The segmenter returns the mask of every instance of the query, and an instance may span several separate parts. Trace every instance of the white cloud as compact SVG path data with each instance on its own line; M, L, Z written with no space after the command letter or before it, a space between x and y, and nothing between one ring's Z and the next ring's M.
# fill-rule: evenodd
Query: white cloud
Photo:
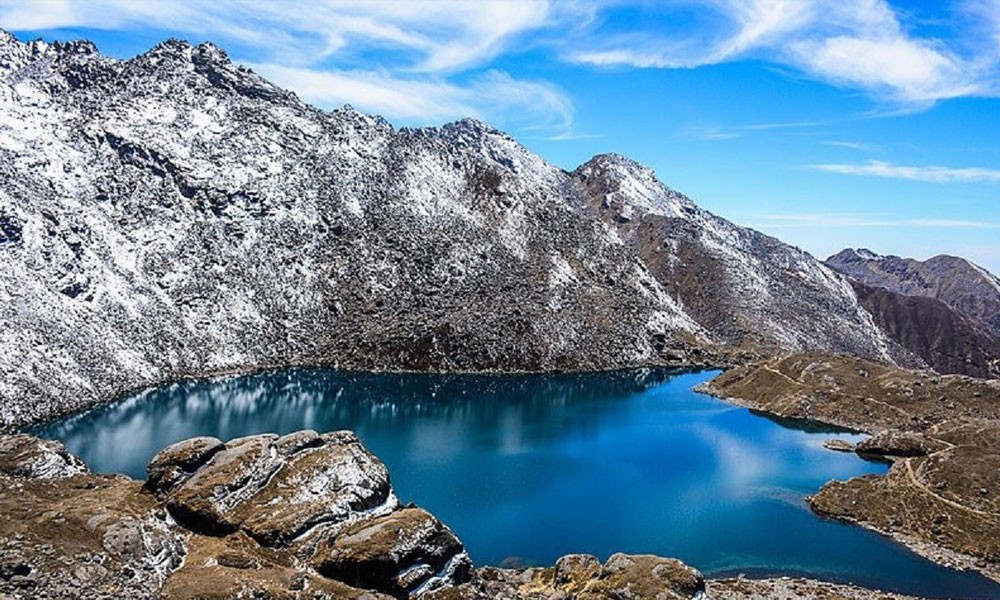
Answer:
M823 123L812 121L792 121L788 122L760 123L725 127L714 125L701 125L690 127L680 132L681 138L703 141L718 141L735 139L743 137L750 133L777 130L809 129L821 126Z
M865 152L878 152L882 150L882 146L876 144L872 144L857 142L837 140L821 142L824 145L843 148Z
M211 2L144 0L0 0L0 25L14 31L84 27L118 31L141 28L210 40L230 49L237 58L269 67L304 97L335 98L334 87L360 106L395 106L399 115L423 108L449 119L476 113L489 120L501 120L493 111L513 117L524 102L490 102L488 76L468 77L469 72L486 68L499 56L541 48L582 64L650 68L690 68L749 58L764 60L834 85L863 90L904 110L920 109L947 97L1000 95L1000 0L963 0L967 21L978 21L950 41L920 37L908 30L887 0L677 0L655 3L644 0L316 0L306 3L281 1L215 0ZM515 86L507 97L544 98L540 109L526 112L546 124L565 120L567 99L551 85L511 81ZM650 22L670 22L675 14L696 14L695 25L663 31L632 27L628 33L615 32L615 11L626 5L636 10L658 13ZM727 139L740 133L720 130L714 139ZM373 93L370 102L358 101L359 93ZM382 71L373 71L375 56Z
M573 115L572 103L558 89L545 83L515 80L502 71L490 71L459 85L440 77L401 77L386 71L349 71L308 69L269 64L251 64L253 69L278 85L292 89L306 101L324 107L333 107L346 104L391 118L420 123L440 122L466 116L484 118L488 115L515 126L564 130L571 126Z
M973 167L959 168L940 166L908 166L896 165L886 162L873 160L863 164L824 164L808 165L811 169L841 174L899 179L926 182L942 183L955 182L1000 182L1000 170L994 169Z
M591 48L567 53L572 61L601 66L619 65L642 68L690 68L746 58L762 58L835 85L864 90L881 99L913 109L925 107L938 100L964 96L997 96L1000 90L996 84L1000 57L1000 0L985 0L992 12L981 6L977 10L992 17L994 42L972 39L957 40L953 49L940 40L916 38L905 30L893 8L884 0L688 0L702 10L713 10L727 22L729 27L693 28L690 32L672 35L654 31L607 37L596 31ZM976 48L970 55L967 47Z
M803 213L801 214L768 214L752 216L747 219L747 224L754 227L767 228L828 227L851 228L855 227L874 228L897 228L902 227L952 229L1000 229L1000 223L988 221L935 218L915 218L909 219L893 218L878 214L826 213Z
M308 3L217 0L210 2L163 2L154 0L0 0L0 21L7 29L22 30L85 27L115 30L137 25L194 34L217 33L245 43L267 42L269 34L275 33L275 48L262 48L290 57L289 50L302 51L302 63L349 48L355 42L407 49L416 57L412 68L428 71L440 71L480 64L495 56L519 35L546 25L566 10L556 11L547 0L502 0L412 2L404 0L316 0Z
M869 39L847 36L838 36L820 40L803 41L792 45L790 50L806 70L819 77L840 85L882 92L904 102L931 102L942 99L971 95L984 91L976 80L977 73L960 60L926 44L897 36L881 39Z

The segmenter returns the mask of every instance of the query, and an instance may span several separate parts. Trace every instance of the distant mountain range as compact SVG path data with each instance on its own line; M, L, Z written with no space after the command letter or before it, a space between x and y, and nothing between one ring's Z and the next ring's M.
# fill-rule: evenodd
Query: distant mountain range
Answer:
M0 31L0 388L0 419L7 427L82 408L127 390L180 377L306 364L381 370L458 371L584 370L656 365L719 364L786 351L828 350L914 367L930 363L846 277L799 249L711 214L660 182L651 170L618 155L600 155L570 173L550 165L504 133L472 119L433 128L401 129L348 108L321 112L228 59L220 48L170 40L129 61L103 57L91 43L23 43Z
M882 256L865 249L846 249L826 260L828 265L850 277L859 299L883 330L895 341L924 359L929 365L944 373L961 373L981 377L1000 377L1000 279L986 270L963 258L941 255L923 261L893 256Z

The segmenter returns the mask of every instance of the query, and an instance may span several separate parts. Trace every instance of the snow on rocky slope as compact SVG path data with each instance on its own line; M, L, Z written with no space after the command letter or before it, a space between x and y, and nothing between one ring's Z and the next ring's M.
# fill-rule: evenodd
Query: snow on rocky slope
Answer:
M756 231L737 226L698 207L686 197L663 185L651 170L625 157L601 154L576 170L573 175L585 187L586 209L616 229L628 246L636 252L670 296L678 301L686 313L711 332L717 340L736 347L779 350L800 350L810 348L830 348L853 354L885 358L889 356L911 364L914 360L889 342L879 333L871 317L860 305L848 281L805 252Z
M599 157L573 174L546 163L503 133L471 119L427 129L396 129L383 120L347 109L320 112L233 62L218 47L170 40L127 62L102 57L90 42L25 44L0 31L0 337L0 423L11 426L83 408L123 391L172 378L295 364L325 364L352 368L456 371L586 369L695 362L714 344L840 350L888 360L894 351L841 278L806 254L708 214L656 182L651 172L619 158Z

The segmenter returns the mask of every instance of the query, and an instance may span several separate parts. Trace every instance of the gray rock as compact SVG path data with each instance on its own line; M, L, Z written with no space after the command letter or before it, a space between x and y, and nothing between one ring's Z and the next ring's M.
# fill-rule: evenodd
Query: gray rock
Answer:
M150 466L150 473L172 473L169 477L151 478L146 486L162 497L168 508L178 521L197 531L220 534L242 530L263 544L271 546L286 545L317 527L338 528L363 516L372 517L395 510L399 504L392 490L385 466L365 448L352 432L339 432L319 435L314 432L301 432L280 438L269 434L236 439L218 448L213 440L202 439L173 446L156 456ZM190 472L176 466L178 459L197 466Z
M68 452L60 442L52 440L43 440L30 436L22 435L0 435L0 473L16 477L48 479L59 479L89 473L89 470L82 460Z
M406 508L375 519L367 519L359 522L320 543L312 562L320 573L356 587L376 589L404 599L413 593L466 582L471 578L472 564L461 543L450 530L425 510L414 508Z

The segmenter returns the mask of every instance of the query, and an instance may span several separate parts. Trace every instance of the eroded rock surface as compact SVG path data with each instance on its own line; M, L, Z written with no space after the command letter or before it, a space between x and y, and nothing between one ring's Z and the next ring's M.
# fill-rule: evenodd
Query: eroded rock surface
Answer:
M360 516L373 517L389 513L399 507L384 465L365 448L353 433L344 431L321 435L311 431L303 431L280 437L268 434L239 438L222 445L210 438L190 440L168 448L157 455L150 464L148 488L160 497L178 521L193 530L206 533L225 534L240 530L267 546L286 545L319 527L336 528L356 520Z
M511 570L488 567L480 570L475 584L440 590L427 596L434 600L511 600L515 599L536 600L617 600L621 599L664 600L687 600L704 596L705 581L699 572L677 560L647 555L614 554L603 564L593 555L570 555L560 558L553 567Z
M856 450L861 455L894 461L887 476L868 475L845 482L830 482L809 500L813 509L821 514L857 523L893 536L924 555L945 564L975 569L1000 580L1000 440L1000 381L900 369L855 358L815 353L791 355L731 370L704 386L707 391L736 403L783 417L809 419L873 433L871 438L858 444Z
M44 440L25 435L0 436L0 473L10 476L40 479L55 479L88 473L88 469L82 460L68 452L60 442L52 440Z
M376 589L403 598L419 590L428 590L454 583L463 583L471 578L472 564L461 543L449 529L426 511L418 508L406 508L377 518L359 521L337 534L326 533L313 559L313 564L319 572L330 577L359 587Z

